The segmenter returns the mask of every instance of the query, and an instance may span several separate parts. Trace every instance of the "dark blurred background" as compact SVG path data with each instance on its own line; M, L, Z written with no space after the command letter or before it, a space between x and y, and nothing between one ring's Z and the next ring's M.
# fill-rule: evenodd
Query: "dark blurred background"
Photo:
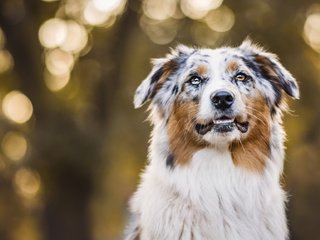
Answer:
M121 239L123 229L128 217L127 202L136 186L140 169L144 166L147 153L147 143L150 130L149 124L144 121L147 115L143 110L134 111L132 103L133 94L137 86L150 70L149 58L164 56L168 49L180 43L199 46L216 47L223 45L237 46L247 36L279 55L283 63L297 79L301 88L301 100L289 102L292 110L285 118L285 125L288 135L284 185L289 194L288 217L293 240L320 239L320 40L320 2L315 0L156 0L0 0L0 240L96 240Z

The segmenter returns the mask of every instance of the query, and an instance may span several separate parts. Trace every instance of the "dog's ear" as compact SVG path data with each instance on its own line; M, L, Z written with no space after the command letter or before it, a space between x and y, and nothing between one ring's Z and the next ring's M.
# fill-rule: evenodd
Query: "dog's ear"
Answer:
M170 75L171 73L177 69L177 63L175 59L157 59L152 61L154 65L152 70L146 78L142 82L137 89L135 93L134 100L134 104L135 108L139 108L140 107L148 100L154 97L157 92Z
M171 54L169 54L164 58L156 59L152 60L153 68L149 74L142 82L137 89L135 93L134 100L134 104L135 108L139 108L146 102L154 97L164 84L181 66L183 62L184 62L191 52L191 48L181 45L179 45L176 49L171 51Z
M252 44L251 40L247 39L242 44L239 48L248 53L253 57L253 61L258 65L259 72L266 78L270 80L274 84L275 84L283 90L290 96L295 99L299 99L299 88L297 83L295 79L288 70L286 70L280 62L277 56L271 53L265 51L261 48L253 44Z
M269 53L260 53L257 57L256 55L256 60L260 65L264 72L269 75L270 79L274 80L275 81L277 80L283 90L290 96L295 99L299 99L299 94L300 96L299 89L297 83L295 79L288 70L285 69L279 61L276 55Z

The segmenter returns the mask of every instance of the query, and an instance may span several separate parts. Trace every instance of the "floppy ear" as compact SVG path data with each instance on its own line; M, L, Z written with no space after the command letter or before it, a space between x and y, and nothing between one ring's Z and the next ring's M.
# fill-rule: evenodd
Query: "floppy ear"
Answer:
M154 65L152 70L149 74L142 82L137 89L135 93L134 100L134 107L137 108L141 107L145 102L153 97L160 88L162 85L172 72L176 70L177 66L177 62L173 59L158 59L156 60L152 60Z
M297 83L295 79L288 70L285 69L274 54L268 53L262 53L256 57L257 62L261 64L262 69L269 75L271 79L278 80L278 82L282 89L290 96L295 99L299 99L300 93L299 94L299 89Z
M261 75L267 79L270 80L271 84L281 88L285 92L290 96L295 99L299 99L299 88L295 79L288 70L285 69L280 62L277 56L271 53L266 52L261 48L255 45L249 40L245 40L240 47L242 49L245 51L250 51L254 61L258 64L258 66L261 71Z
M194 49L187 47L183 45L179 45L175 50L171 50L171 54L167 54L166 58L156 59L152 61L153 65L153 68L147 77L142 82L137 89L135 93L134 100L134 104L135 108L139 108L147 101L153 98L170 77L186 62L186 60L194 50ZM175 86L171 86L172 90L175 94L177 90Z

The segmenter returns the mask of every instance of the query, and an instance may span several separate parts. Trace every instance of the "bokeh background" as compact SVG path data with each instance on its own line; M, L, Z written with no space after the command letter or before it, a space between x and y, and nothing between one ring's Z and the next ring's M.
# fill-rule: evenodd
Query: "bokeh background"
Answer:
M144 110L134 110L132 103L134 90L150 70L149 58L164 56L168 49L180 43L199 46L214 47L225 45L237 46L247 36L279 55L283 63L297 79L301 88L301 101L289 101L292 111L284 118L288 136L284 184L289 194L288 215L292 240L320 239L320 42L320 1L313 0L117 0L0 0L0 240L98 240L121 239L124 226L128 218L127 202L136 186L140 170L145 164L147 152L147 143L150 130L149 124L144 121L147 115Z

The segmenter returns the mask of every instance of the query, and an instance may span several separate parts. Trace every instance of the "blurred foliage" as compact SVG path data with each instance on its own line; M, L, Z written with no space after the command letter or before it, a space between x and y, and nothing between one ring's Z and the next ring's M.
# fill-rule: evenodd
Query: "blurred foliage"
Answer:
M320 3L316 0L263 0L259 1L241 0L60 0L0 0L0 240L84 240L121 239L124 226L128 217L127 201L137 185L139 171L144 165L147 153L147 143L150 127L144 121L146 114L142 111L134 111L131 103L135 88L150 70L149 58L162 56L179 42L190 45L213 47L224 45L238 45L247 35L279 55L283 63L299 81L301 89L301 100L289 103L293 111L284 119L288 135L287 156L284 182L289 194L288 214L292 240L319 239L320 205L320 111L319 107L320 71Z

